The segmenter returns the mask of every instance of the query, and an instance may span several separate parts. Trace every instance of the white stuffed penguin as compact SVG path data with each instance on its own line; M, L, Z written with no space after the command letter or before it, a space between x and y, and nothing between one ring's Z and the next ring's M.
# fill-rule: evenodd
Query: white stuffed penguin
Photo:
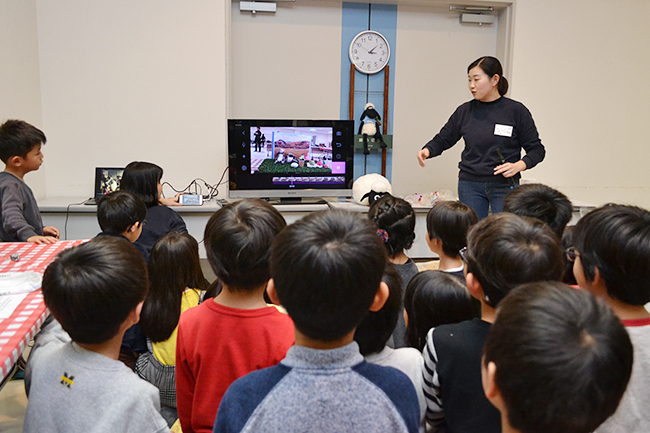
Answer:
M357 204L368 206L383 195L389 194L393 191L391 185L387 178L376 173L372 173L359 177L353 184L353 198Z
M297 168L299 167L299 163L298 160L293 153L289 153L287 156L286 161L292 168Z
M369 102L364 107L364 111L360 119L361 123L358 134L363 135L363 140L364 148L363 152L366 156L370 153L367 144L368 135L374 137L376 141L380 143L380 147L383 149L387 147L383 140L380 130L380 122L381 118L379 114L376 110L374 104ZM367 118L367 120L363 120Z

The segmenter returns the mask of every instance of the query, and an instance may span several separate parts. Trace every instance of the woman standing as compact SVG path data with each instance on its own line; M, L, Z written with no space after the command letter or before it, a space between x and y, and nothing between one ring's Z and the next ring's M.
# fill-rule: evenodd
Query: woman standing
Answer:
M491 209L492 213L502 212L503 198L519 183L521 171L532 168L544 159L545 151L530 113L524 105L504 96L508 89L508 82L503 76L502 66L497 58L484 56L471 63L468 68L469 87L474 99L459 106L439 133L418 152L417 156L420 166L425 167L425 159L437 156L454 145L462 138L466 141L459 165L458 193L460 201L473 208L480 219L486 217ZM520 149L525 149L526 155L522 158Z

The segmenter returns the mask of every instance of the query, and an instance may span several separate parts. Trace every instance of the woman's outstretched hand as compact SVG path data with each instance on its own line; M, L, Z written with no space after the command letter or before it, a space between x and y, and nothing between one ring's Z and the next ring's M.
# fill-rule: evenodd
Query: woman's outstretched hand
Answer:
M425 167L425 160L430 157L430 153L429 149L426 148L421 150L417 153L417 156L418 162L421 167Z

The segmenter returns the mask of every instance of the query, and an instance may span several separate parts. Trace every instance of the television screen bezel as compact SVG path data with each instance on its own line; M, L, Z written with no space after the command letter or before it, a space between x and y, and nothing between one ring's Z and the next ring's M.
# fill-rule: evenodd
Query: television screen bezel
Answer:
M346 183L347 187L334 189L303 188L289 189L230 189L230 183L228 189L228 198L233 199L251 198L272 199L282 199L321 198L352 197L352 185L354 178L354 120L326 119L228 119L228 145L229 177L236 169L233 165L233 147L238 145L233 140L231 133L237 123L246 124L250 126L270 127L274 126L281 127L345 127L348 134L348 155L346 159Z

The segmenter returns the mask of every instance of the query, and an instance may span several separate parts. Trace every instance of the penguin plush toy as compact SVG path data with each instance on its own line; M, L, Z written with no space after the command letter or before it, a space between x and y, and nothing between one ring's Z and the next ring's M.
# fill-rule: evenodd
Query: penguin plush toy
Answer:
M363 143L364 147L363 154L366 155L370 154L367 143L368 136L373 136L378 143L380 143L380 148L385 149L387 146L383 140L380 130L380 122L381 118L379 114L376 110L374 104L369 102L364 107L364 111L360 119L361 123L358 134L363 136Z

